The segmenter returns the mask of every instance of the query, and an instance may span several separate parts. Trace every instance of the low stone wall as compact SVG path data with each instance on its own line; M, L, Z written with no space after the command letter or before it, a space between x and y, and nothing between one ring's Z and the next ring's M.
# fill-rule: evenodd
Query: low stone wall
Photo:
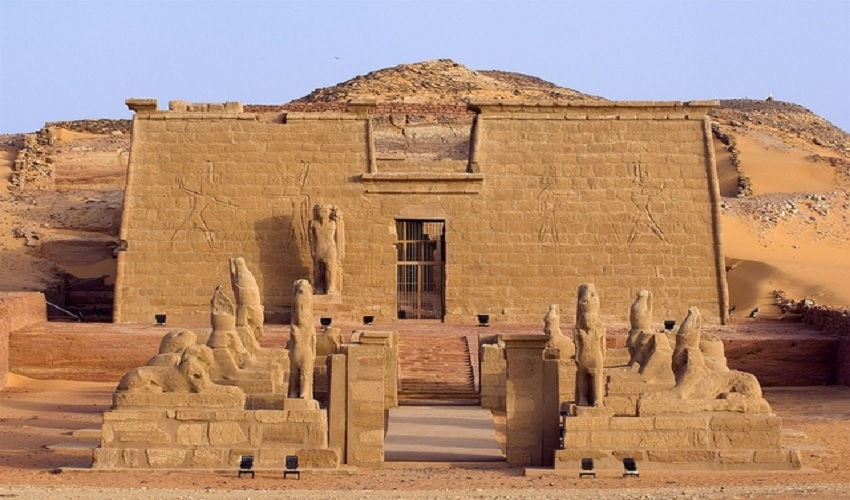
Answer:
M95 449L94 468L235 468L243 455L253 455L256 467L283 468L285 455L299 456L299 466L305 468L334 468L340 464L336 450L327 449L327 419L325 410L312 409L247 411L240 409L213 409L194 408L188 409L118 410L104 413L101 448Z
M555 451L555 468L575 468L581 459L586 457L602 460L621 460L628 456L643 464L657 463L666 468L672 467L726 470L791 469L801 468L800 454L798 450L781 449L781 418L768 414L743 414L731 412L665 415L634 417L615 417L607 416L566 418L566 449Z
M824 332L839 337L839 343L835 365L835 383L850 386L850 309L839 309L812 305L814 306L804 306L802 310L802 318L805 323L816 328L821 328Z
M37 292L5 292L0 294L0 388L5 387L10 369L9 354L10 350L9 339L12 332L21 328L46 321L46 304L44 294Z

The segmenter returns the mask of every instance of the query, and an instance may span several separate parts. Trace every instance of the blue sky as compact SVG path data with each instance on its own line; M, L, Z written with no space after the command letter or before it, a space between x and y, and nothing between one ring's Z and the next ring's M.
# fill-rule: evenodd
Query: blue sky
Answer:
M180 99L197 102L240 101L247 104L284 103L319 89L383 67L447 57L472 69L496 69L529 74L578 91L618 100L682 100L773 96L777 100L796 102L850 132L850 0L637 0L557 1L415 0L280 1L124 0L0 0L0 133L32 132L51 121L93 118L130 118L123 101L129 97L154 97L165 107L168 100Z

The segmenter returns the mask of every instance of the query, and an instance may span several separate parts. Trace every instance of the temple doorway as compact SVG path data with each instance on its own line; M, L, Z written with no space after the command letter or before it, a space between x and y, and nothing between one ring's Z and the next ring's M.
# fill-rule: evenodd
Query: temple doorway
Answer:
M397 313L399 319L443 319L445 297L444 293L445 271L445 220L397 220Z

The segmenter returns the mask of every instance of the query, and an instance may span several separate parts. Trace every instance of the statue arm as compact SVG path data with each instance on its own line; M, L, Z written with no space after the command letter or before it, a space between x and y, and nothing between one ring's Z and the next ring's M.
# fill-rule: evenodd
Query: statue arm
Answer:
M337 225L335 233L335 242L337 246L338 255L338 259L342 260L345 254L345 248L344 225L343 221L341 217L337 220Z

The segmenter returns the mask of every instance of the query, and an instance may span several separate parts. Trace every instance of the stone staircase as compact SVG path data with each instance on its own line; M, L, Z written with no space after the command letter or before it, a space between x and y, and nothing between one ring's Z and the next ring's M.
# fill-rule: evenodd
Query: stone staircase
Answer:
M399 404L404 405L480 405L480 397L475 386L468 345L464 335L456 333L425 331L400 331L398 340L400 381Z

